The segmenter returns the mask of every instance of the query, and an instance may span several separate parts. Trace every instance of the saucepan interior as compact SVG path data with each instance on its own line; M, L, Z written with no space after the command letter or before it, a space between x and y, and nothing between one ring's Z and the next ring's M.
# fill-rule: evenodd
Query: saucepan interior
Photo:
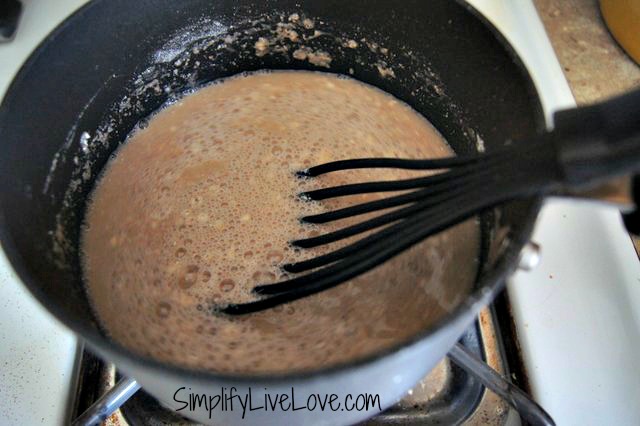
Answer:
M108 340L100 330L88 303L82 283L78 245L86 198L106 161L135 125L166 103L215 79L261 69L302 69L344 74L380 88L403 100L430 120L458 154L493 150L509 139L521 139L542 127L540 107L528 75L497 35L463 5L445 0L428 2L354 1L297 2L281 0L262 2L228 1L201 1L177 2L162 0L132 2L112 0L94 2L77 12L49 37L23 67L0 107L0 131L3 154L0 158L0 234L5 252L26 285L53 314L96 347L109 347L132 359L140 358ZM484 215L480 271L475 288L497 285L496 277L503 276L529 231L537 209L537 200L524 200Z

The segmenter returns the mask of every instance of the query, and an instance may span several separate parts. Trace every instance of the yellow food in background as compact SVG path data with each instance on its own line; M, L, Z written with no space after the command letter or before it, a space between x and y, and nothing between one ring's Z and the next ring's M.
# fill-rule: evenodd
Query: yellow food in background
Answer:
M629 55L640 65L640 0L600 0L600 6L603 18L613 36Z

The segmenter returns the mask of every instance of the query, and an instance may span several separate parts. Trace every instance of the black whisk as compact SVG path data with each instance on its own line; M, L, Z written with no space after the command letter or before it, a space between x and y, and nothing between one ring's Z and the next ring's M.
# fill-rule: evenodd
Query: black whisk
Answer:
M554 117L555 129L529 140L507 145L492 153L439 159L417 160L381 158L355 159L326 163L297 173L302 177L313 177L340 170L364 168L395 168L421 170L441 170L440 173L412 179L350 184L301 193L303 199L320 200L348 195L389 191L412 190L398 195L302 218L303 222L319 224L395 207L396 209L360 223L315 237L291 241L292 246L310 248L342 240L380 227L387 226L355 242L314 258L281 266L288 273L310 272L281 282L256 286L253 290L259 298L249 303L231 304L221 309L225 313L237 315L264 310L329 289L373 268L428 237L492 207L514 199L535 195L548 195L586 189L613 177L640 170L640 89L631 93L591 106L557 112Z

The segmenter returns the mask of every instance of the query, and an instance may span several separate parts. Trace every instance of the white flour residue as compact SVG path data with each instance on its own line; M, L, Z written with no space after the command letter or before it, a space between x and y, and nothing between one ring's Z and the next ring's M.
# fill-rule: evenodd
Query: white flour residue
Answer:
M227 31L228 27L220 22L209 19L202 19L201 21L189 27L182 29L167 42L157 51L153 55L153 63L163 63L172 61L182 52L186 50L189 46L198 40L217 36Z
M269 52L269 41L265 38L260 36L254 45L255 51L256 56L261 57L265 55Z
M302 43L307 42L322 36L330 34L316 29L316 22L312 19L295 13L288 16L287 22L282 21L277 23L274 29L270 30L271 36L262 36L258 38L254 45L255 55L261 57L273 53L279 53L290 54L293 59L303 61L307 61L316 66L321 67L330 68L332 57L327 51L311 47ZM289 42L294 43L294 46L287 44ZM299 45L296 49L295 45Z
M483 153L485 152L485 145L483 140L476 132L476 148L478 152Z
M376 67L380 76L384 78L395 78L395 74L394 70L390 67L384 61L380 61L376 63Z
M56 153L53 158L50 167L49 172L46 177L45 180L42 193L45 194L47 193L52 179L53 174L55 171L57 167L58 161L60 157L60 152L56 152Z
M292 57L298 60L306 60L310 63L314 65L329 68L332 58L328 52L322 50L318 50L314 51L306 46L303 46L293 52Z
M89 152L89 142L91 135L86 131L84 131L80 136L80 146L82 150L83 153L88 154Z
M49 170L44 183L42 193L45 194L48 192L53 175L60 159L64 160L66 156L66 153L70 147L76 135L78 124L82 119L85 113L103 88L116 76L112 75L93 95L80 111L76 120L67 134L65 141L63 144L53 157ZM79 142L82 144L82 134ZM88 144L88 140L84 142ZM83 152L85 152L83 147Z
M352 49L358 48L359 45L358 42L352 39L349 39L343 43L343 47L346 47Z

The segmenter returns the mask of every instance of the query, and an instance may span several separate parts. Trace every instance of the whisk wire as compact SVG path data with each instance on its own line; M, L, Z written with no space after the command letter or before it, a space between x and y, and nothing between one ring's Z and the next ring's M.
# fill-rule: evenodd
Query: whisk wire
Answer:
M481 185L475 179L463 179L459 181L454 179L448 187L441 188L441 191L426 191L422 193L420 199L406 207L400 208L365 221L331 232L314 237L292 241L291 244L301 248L311 248L335 242L397 221L401 219L406 218L424 209L449 200L459 194L467 191L474 190ZM484 175L491 171L484 170L484 173L479 173L479 175ZM471 185L467 188L465 185Z
M312 167L298 172L298 176L303 177L314 177L331 172L365 168L393 168L419 170L425 170L442 169L456 167L478 162L478 155L471 156L463 156L421 160L407 159L383 158L369 158L342 160L327 163Z
M509 152L505 150L501 150L491 155L486 157L484 162L480 162L479 167L477 161L460 164L454 167L449 167L449 171L423 177L402 180L369 182L343 185L332 187L308 191L299 194L301 198L308 200L322 200L330 198L359 194L379 192L385 192L405 190L425 187L446 181L453 177L469 175L491 164L504 160L504 156ZM416 160L419 161L437 161L435 160ZM442 163L446 163L444 158Z
M301 218L302 222L317 224L321 224L342 219L419 201L430 195L449 189L452 180L468 176L473 179L478 178L478 174L482 174L496 164L505 163L503 155L508 155L507 151L497 154L488 156L485 161L476 164L472 163L467 167L444 172L424 178L423 189L418 190L377 200L367 202L326 212L313 215L309 215ZM531 146L524 149L523 157L528 157L528 154L536 150L536 146Z

